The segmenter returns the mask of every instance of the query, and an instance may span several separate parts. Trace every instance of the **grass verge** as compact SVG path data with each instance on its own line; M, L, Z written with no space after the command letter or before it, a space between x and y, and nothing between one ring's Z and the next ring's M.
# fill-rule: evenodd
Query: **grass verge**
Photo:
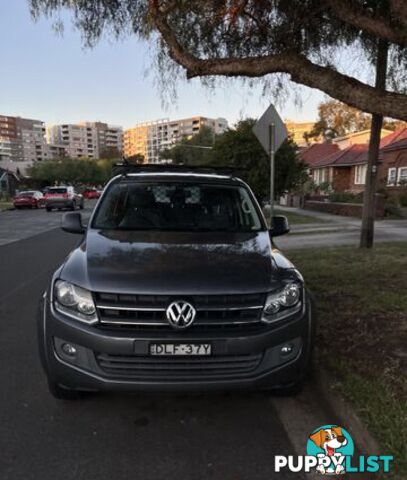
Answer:
M0 211L3 211L8 210L13 207L13 206L12 202L0 202Z
M285 210L279 210L277 207L274 211L276 216L277 215L282 215L286 216L289 222L289 224L301 224L322 223L326 223L326 221L314 216L304 215L298 214L294 212L290 212Z
M317 359L328 366L330 372L334 374L338 391L349 400L364 422L380 443L383 454L391 454L395 456L392 478L407 478L407 292L407 242L395 244L382 244L369 251L348 247L313 250L290 251L289 256L301 271L309 287L315 296L319 314L319 325L317 339Z

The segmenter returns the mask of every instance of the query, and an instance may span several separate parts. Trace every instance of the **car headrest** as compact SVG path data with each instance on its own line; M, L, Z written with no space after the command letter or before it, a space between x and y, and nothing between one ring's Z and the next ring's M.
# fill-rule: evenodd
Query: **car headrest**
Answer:
M135 207L147 207L155 205L155 198L153 193L145 188L137 188L132 192L131 199L131 204Z
M227 198L220 192L217 190L212 190L208 189L204 191L202 202L207 205L209 206L218 205L222 205Z
M177 188L171 193L170 198L172 204L185 204L187 196L185 190L180 188Z

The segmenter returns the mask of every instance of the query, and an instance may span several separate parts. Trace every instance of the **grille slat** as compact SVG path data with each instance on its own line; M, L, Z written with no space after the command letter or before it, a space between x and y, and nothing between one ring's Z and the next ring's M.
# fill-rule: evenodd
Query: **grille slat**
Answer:
M262 359L262 353L257 354L222 356L177 358L169 357L161 358L150 356L131 356L115 355L96 353L96 359L100 368L105 374L115 377L129 377L143 379L143 378L169 380L176 378L187 378L194 379L209 378L247 374L255 370L259 365Z
M112 327L117 328L155 329L173 331L167 322L165 312L168 305L173 301L181 298L191 303L197 311L195 321L188 331L205 328L214 329L240 328L257 326L261 325L260 318L265 299L265 294L221 295L203 295L181 296L122 294L96 293L95 298L102 328Z

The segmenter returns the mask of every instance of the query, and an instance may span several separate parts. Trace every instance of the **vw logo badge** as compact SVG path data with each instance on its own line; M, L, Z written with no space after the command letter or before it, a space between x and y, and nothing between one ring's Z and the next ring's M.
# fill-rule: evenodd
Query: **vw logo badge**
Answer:
M181 300L172 302L166 309L166 317L169 323L173 328L178 329L183 329L189 327L193 322L195 318L196 314L196 309L189 303Z

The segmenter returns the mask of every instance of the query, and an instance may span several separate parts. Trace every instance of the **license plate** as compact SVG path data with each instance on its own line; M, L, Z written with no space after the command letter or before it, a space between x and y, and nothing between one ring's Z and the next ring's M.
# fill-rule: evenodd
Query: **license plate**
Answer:
M150 355L161 356L207 356L211 355L211 344L205 343L206 344L184 343L151 343L150 346Z

